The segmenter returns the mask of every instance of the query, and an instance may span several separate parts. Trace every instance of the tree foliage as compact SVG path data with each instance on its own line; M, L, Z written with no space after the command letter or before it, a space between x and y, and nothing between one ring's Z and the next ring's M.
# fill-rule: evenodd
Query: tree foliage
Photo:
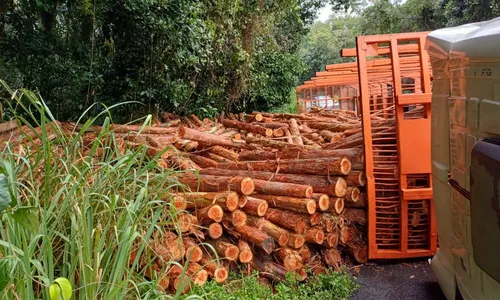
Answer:
M107 0L100 1L81 0L0 0L0 76L13 86L37 89L60 119L72 119L97 101L109 105L119 102L132 101L139 103L122 107L121 116L126 119L149 112L165 110L180 113L196 113L202 116L213 115L224 109L261 109L287 102L290 89L294 87L305 68L297 53L302 38L307 32L307 26L315 20L316 10L327 0L285 0L281 1L261 0Z

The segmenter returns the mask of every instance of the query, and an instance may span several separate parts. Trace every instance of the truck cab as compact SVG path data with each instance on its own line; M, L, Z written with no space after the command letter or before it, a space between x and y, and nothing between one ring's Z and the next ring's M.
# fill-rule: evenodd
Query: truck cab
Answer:
M445 295L449 300L458 298L480 300L500 299L500 84L500 19L437 30L428 35L426 45L433 69L432 95L432 173L434 187L433 191L439 244L439 249L431 262L432 268Z

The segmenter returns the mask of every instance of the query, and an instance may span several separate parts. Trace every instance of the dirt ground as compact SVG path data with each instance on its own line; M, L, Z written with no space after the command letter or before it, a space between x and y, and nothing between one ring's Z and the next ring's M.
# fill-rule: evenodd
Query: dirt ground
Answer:
M427 259L423 260L410 262L392 262L371 264L359 267L358 282L361 286L351 299L355 300L372 300L370 299L382 300L446 300L438 284L429 264Z

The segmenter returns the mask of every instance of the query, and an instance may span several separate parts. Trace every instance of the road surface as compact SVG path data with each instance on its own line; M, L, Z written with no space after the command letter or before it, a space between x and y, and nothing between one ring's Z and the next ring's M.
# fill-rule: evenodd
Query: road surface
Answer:
M397 262L381 263L366 265L359 268L358 281L360 287L351 300L369 300L373 299L380 300L447 300L442 293L427 259L422 261L406 262Z

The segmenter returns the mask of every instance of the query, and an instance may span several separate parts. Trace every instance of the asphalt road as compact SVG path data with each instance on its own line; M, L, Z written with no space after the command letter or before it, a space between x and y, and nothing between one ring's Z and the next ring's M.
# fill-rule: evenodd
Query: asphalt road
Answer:
M380 263L361 266L359 270L358 279L360 286L352 298L352 300L372 300L370 299L382 300L447 300L442 293L434 275L427 260L423 261L405 262L396 263L392 262L384 264Z

